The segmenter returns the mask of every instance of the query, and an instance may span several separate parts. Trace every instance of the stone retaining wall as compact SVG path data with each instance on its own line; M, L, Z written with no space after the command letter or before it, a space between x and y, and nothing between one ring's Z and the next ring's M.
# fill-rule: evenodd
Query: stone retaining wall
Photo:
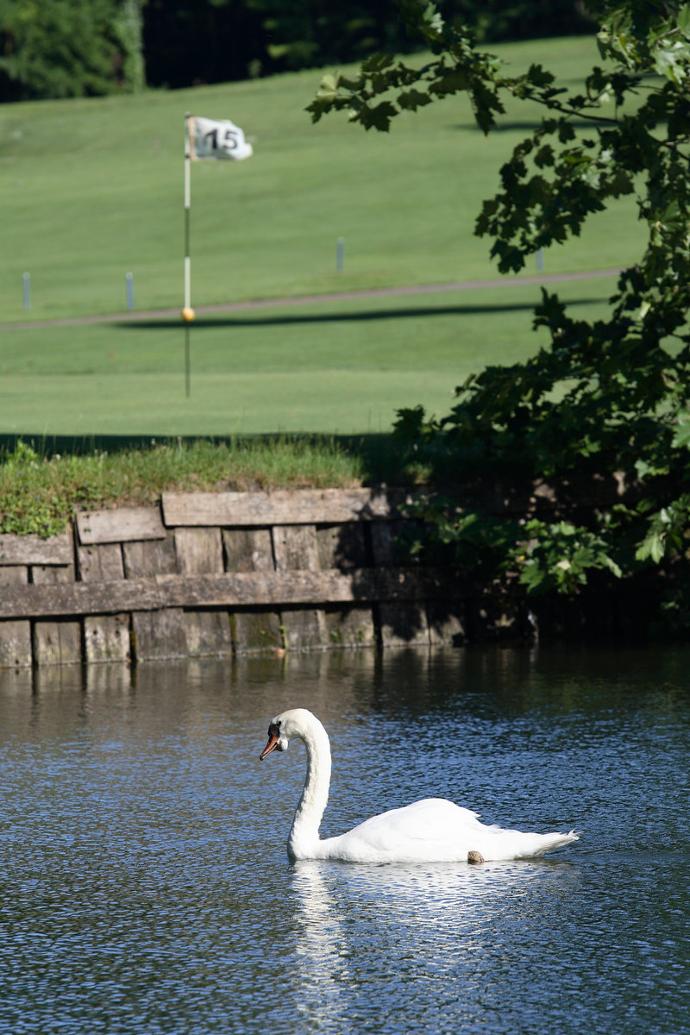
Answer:
M68 532L46 541L33 536L0 535L0 667L44 666L58 663L145 660L270 651L462 643L465 633L465 594L451 573L400 565L396 544L405 492L366 489L281 491L269 493L166 493L158 506L77 513Z

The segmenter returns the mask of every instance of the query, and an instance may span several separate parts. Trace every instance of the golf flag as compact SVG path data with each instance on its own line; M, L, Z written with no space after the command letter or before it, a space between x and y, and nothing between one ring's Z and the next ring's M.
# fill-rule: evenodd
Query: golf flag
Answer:
M185 393L188 398L191 393L191 366L190 327L195 318L191 295L191 169L193 160L208 158L238 160L249 158L253 153L252 145L246 141L243 130L229 120L220 121L196 116L186 112L185 117L184 183L184 302L181 314L185 330Z
M213 158L219 159L242 160L250 157L253 153L252 145L247 142L242 129L229 120L219 121L192 115L189 119L189 135L192 159Z

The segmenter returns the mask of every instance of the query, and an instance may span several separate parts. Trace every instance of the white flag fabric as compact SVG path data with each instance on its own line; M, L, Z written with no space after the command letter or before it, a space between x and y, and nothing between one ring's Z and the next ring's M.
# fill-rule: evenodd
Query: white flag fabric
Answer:
M189 119L190 124L189 129L191 149L191 157L195 159L209 158L239 160L249 158L253 153L252 145L246 141L244 133L242 129L229 120L221 121L195 116Z

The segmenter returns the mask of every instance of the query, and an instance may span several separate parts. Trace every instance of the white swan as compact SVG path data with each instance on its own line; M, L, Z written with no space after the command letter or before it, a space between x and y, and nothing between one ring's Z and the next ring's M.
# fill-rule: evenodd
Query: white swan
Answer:
M259 757L261 761L275 750L287 750L289 739L294 737L304 742L307 754L307 773L303 792L296 810L288 841L288 854L291 860L326 859L365 863L404 862L468 862L468 853L479 853L484 861L520 859L536 857L580 839L576 832L536 834L480 824L478 814L446 800L431 798L372 817L342 835L321 840L319 836L319 826L327 804L331 771L331 758L329 738L321 722L308 710L299 708L285 711L273 719L269 726L267 743Z

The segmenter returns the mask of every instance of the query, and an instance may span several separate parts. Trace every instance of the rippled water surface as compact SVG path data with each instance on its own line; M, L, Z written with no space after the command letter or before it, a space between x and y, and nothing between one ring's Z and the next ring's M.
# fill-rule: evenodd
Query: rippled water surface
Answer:
M478 650L445 653L353 654L139 668L135 673L108 666L35 675L0 673L0 1032L117 1033L388 1032L687 1032L688 754L690 651L512 651ZM335 835L371 814L426 796L445 796L478 810L487 821L537 830L579 828L582 841L542 861L482 865L361 866L331 863L288 865L284 845L305 770L302 749L256 761L273 714L299 704L320 715L331 735L335 771L323 833Z

